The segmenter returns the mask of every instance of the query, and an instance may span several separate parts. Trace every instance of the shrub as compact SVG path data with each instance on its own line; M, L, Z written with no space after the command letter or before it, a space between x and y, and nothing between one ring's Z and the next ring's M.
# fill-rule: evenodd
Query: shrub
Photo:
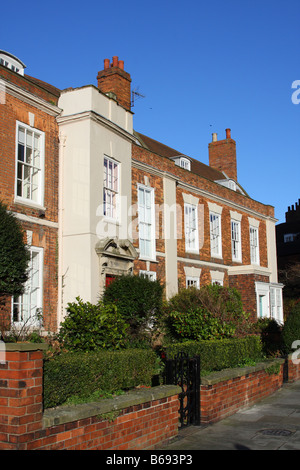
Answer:
M122 316L130 326L130 332L132 336L141 337L149 325L155 325L156 321L160 314L162 309L163 290L164 288L158 280L152 281L145 277L128 275L119 277L106 288L102 299L104 303L112 303L117 305L118 310Z
M213 337L213 331L218 338L234 336L239 337L248 335L251 330L252 325L248 321L247 315L243 311L243 307L240 293L235 289L230 288L217 285L208 285L199 289L193 288L183 289L171 299L170 299L165 308L165 323L168 334L172 337L179 339L178 333L179 331L178 324L174 324L174 316L178 320L178 312L189 322L189 326L181 331L185 331L184 339L189 339Z
M8 294L9 295L21 295L24 290L24 284L28 277L27 269L29 258L29 253L23 238L23 231L19 222L14 215L6 210L6 206L0 202L0 295Z
M281 335L282 331L282 327L277 323L275 319L269 318L258 319L256 326L257 330L261 337L262 345L262 349L265 355L268 356L280 355L282 351L282 339Z
M283 327L282 336L284 351L287 354L293 351L293 342L298 340L300 340L300 303L297 303L293 308L287 318Z
M113 393L117 390L126 390L141 385L151 385L152 378L157 372L157 355L151 350L128 350L118 351L73 352L63 353L46 360L44 364L44 407L47 408L58 406L66 402L70 397L75 396L82 398L88 397L97 391Z
M128 326L118 311L115 305L108 304L104 305L100 301L96 306L88 302L83 302L78 296L75 302L68 304L66 319L61 324L58 335L58 339L65 348L72 351L90 351L102 349L120 349L126 347L127 332Z
M260 339L258 336L253 335L245 338L235 338L220 340L187 341L182 343L174 343L165 347L164 352L167 358L174 358L176 354L182 351L192 357L196 355L200 355L200 363L201 371L217 371L228 368L236 367L248 362L261 360L262 356L262 347Z
M235 326L231 323L226 323L213 316L212 314L205 309L197 306L196 308L190 309L185 312L180 312L174 311L170 312L168 319L169 329L172 335L172 337L178 340L203 340L218 339L232 337L235 332Z

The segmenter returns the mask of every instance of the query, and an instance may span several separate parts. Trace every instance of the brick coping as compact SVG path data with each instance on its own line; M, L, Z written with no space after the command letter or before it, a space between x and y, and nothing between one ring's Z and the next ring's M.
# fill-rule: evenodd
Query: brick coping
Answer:
M43 414L43 428L54 426L95 416L99 416L114 412L120 411L130 407L153 401L160 400L171 396L178 395L181 391L181 387L174 385L160 385L162 386L153 387L146 389L141 389L128 392L126 394L111 398L88 403L69 406L62 406L46 409Z
M284 363L286 359L280 358L273 359L269 359L265 361L257 363L255 366L248 366L229 369L224 369L220 371L214 372L208 375L201 378L201 385L207 386L208 385L214 385L221 382L251 374L257 372L261 370L265 370L275 365L280 365Z

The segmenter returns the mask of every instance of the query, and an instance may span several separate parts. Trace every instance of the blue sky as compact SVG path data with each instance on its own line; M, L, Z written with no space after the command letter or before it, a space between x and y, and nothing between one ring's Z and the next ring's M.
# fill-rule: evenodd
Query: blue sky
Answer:
M96 83L97 71L102 70L104 59L116 55L125 62L125 70L131 74L133 88L146 97L137 100L134 107L134 129L208 164L208 146L213 132L217 132L219 139L225 138L225 128L231 128L231 134L237 143L238 180L252 198L275 207L275 215L279 222L284 222L286 209L300 199L300 105L292 103L292 82L300 80L299 59L300 29L299 24L300 0L184 0L154 0L150 2L132 0L90 1L80 2L62 1L42 2L34 0L28 4L20 1L1 3L0 48L16 55L27 65L26 73L41 79L62 89Z

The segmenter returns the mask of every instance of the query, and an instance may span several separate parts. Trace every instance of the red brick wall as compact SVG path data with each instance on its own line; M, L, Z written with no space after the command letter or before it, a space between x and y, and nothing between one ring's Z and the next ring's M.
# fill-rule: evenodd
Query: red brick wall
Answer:
M5 363L0 365L0 450L14 450L27 447L25 443L33 436L35 430L40 429L43 412L43 355L42 351L31 351L5 351Z
M252 275L228 276L226 267L233 266L250 265L249 213L238 208L234 208L229 204L236 203L248 209L256 211L264 217L274 215L273 207L267 206L185 170L177 166L167 158L162 157L133 144L133 159L149 165L154 168L176 176L179 181L199 188L221 197L224 200L216 203L222 207L221 223L222 237L222 258L211 257L210 239L209 202L215 202L207 197L198 194L191 189L185 188L179 184L176 188L176 202L181 214L181 220L177 219L178 230L177 251L177 256L186 259L178 261L178 287L185 287L186 283L184 266L201 268L200 286L211 282L211 276L210 271L215 268L199 264L199 261L224 265L224 285L236 286L241 292L245 311L253 313L253 320L256 320L256 306L255 281L269 282L268 276L261 280ZM199 254L187 253L185 247L184 216L184 194L191 194L198 198L199 240ZM163 205L163 178L146 171L138 170L133 165L132 176L132 201L134 205L137 201L137 183L144 184L144 176L147 176L150 186L155 188L155 204ZM231 210L237 211L241 216L242 262L238 263L232 260L231 234ZM264 218L257 217L259 224L259 250L261 267L268 267L266 224ZM164 242L161 238L161 218L157 230L159 237L156 241L156 250L165 252ZM135 272L146 267L139 261L135 261ZM138 239L134 243L138 249ZM151 270L156 270L155 266L151 266ZM218 265L217 270L222 270Z
M269 373L267 368L249 373L245 372L245 375L233 377L225 380L215 381L217 383L201 385L200 399L201 417L201 423L206 424L216 422L228 416L233 414L243 407L249 406L258 401L272 394L277 390L283 386L283 361L281 361L279 373ZM291 377L291 381L297 380L295 373ZM289 368L294 365L289 361ZM299 374L300 367L296 366Z
M111 421L103 419L98 415L62 424L47 426L43 426L43 351L39 350L29 351L5 351L5 363L0 365L0 450L84 450L93 449L102 450L107 449L120 450L131 449L135 450L152 449L176 436L178 431L178 395L153 399L147 402L131 406L120 411L120 415ZM29 348L33 345L24 345L19 347Z
M20 98L11 95L7 87L4 103L0 105L0 137L1 141L0 152L0 200L6 204L9 210L27 217L32 217L32 221L21 221L22 228L33 232L32 245L44 249L43 311L45 323L45 329L56 330L57 294L57 228L50 225L58 223L58 185L59 163L59 150L58 127L56 121L56 117L35 106L34 99L31 105ZM45 214L41 215L40 209L29 204L23 204L15 199L16 143L16 120L30 126L29 113L34 114L34 123L33 127L45 133L45 166L44 199ZM21 87L36 96L52 104L57 103L57 94L52 94L49 90L37 85L32 81L10 71L4 67L0 67L0 76ZM8 319L10 315L10 299L2 310L2 322L4 315Z

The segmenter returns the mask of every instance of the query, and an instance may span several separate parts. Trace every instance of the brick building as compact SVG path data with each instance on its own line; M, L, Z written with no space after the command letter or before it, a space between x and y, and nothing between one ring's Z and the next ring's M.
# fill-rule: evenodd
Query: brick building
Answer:
M36 317L36 311L43 311L43 323L46 330L56 328L57 298L57 245L58 223L58 130L56 118L60 111L57 105L59 90L24 73L25 66L17 57L0 50L0 133L1 137L0 156L0 198L21 222L30 252L30 260L29 265L30 275L24 295L8 300L3 312L9 311L13 322L20 325ZM1 318L2 326L10 319L3 314Z
M272 316L282 322L282 285L278 284L277 271L274 208L253 200L239 184L237 174L236 144L228 128L220 141L215 133L208 146L209 166L134 130L131 106L131 79L118 57L114 57L112 63L105 58L103 70L97 74L97 86L91 85L59 91L38 81L1 67L1 72L30 84L31 95L43 89L52 104L42 123L48 128L37 126L53 144L45 155L45 178L49 178L42 215L38 212L30 213L30 220L39 221L38 228L43 231L53 229L58 236L57 309L57 326L63 317L66 305L78 296L87 301L96 302L108 283L119 274L132 273L162 280L166 287L166 296L170 297L182 287L197 286L213 283L237 287L241 292L245 310L251 312L253 319L262 316ZM15 177L15 138L13 133L9 139L11 147L9 156L12 184ZM5 201L15 198L13 183L5 194ZM55 260L44 266L44 278L47 273L46 267L51 265L52 276L55 272ZM26 115L21 122L34 128L25 118L31 112L26 101ZM50 176L47 172L47 164L54 166ZM55 178L55 184L50 185L51 177Z
M288 207L288 210L285 214L285 222L280 224L276 225L276 239L277 243L278 265L278 270L289 268L287 267L295 263L300 263L300 199L293 205Z

